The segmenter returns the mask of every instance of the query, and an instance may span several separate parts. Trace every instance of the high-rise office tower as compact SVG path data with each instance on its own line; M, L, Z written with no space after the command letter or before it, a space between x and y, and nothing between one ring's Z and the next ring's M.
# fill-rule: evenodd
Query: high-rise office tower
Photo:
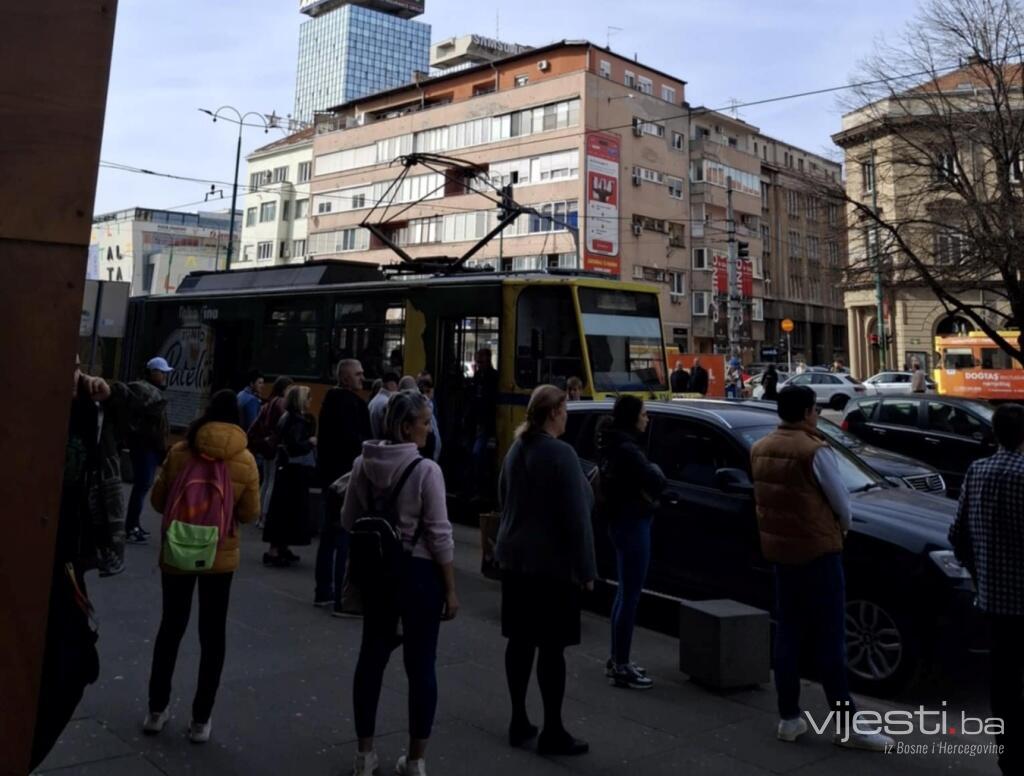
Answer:
M300 26L300 33L294 118L304 122L312 122L315 113L380 91L410 83L416 72L429 72L431 26L413 19L424 12L424 0L300 0L300 11L310 17Z

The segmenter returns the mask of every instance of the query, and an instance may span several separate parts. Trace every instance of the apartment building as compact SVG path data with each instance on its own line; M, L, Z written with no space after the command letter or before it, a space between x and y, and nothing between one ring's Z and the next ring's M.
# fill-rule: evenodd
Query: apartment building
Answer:
M311 127L258 149L247 156L248 174L248 188L242 204L243 217L240 249L232 263L232 270L304 261L307 254L307 228L310 203L310 185L312 165L313 128Z
M846 315L842 287L847 260L845 208L830 192L842 191L842 168L840 164L764 135L754 136L753 152L761 159L761 260L764 282L764 357L771 361L771 351L782 353L781 321L791 319L795 326L790 338L794 356L804 358L808 364L826 365L838 357L848 363L849 356Z
M316 127L308 253L318 258L337 257L389 265L397 256L361 225L398 175L397 157L415 152L442 154L477 166L477 174L462 179L416 166L395 193L392 214L382 227L413 259L461 255L498 223L494 188L511 184L515 201L536 211L522 216L475 255L474 262L505 270L572 268L605 272L612 276L644 279L661 286L666 337L689 327L688 179L689 159L684 81L584 41L564 41L483 65L445 74L338 106L320 119Z

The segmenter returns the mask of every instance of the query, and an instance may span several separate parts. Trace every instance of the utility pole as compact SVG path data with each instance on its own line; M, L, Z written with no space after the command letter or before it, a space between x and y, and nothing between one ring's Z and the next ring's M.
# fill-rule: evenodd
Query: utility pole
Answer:
M733 206L733 192L732 177L727 176L727 217L728 239L728 300L727 304L728 320L729 355L730 359L739 355L740 325L742 318L742 312L739 295L739 276L737 254L736 229Z
M871 249L873 253L873 261L875 272L875 285L877 326L880 351L880 370L888 369L887 346L887 334L884 313L882 271L881 264L882 260L879 243L879 235L877 221L878 214L877 193L878 180L875 148L871 149L871 176L872 211L876 219L872 226L873 239Z

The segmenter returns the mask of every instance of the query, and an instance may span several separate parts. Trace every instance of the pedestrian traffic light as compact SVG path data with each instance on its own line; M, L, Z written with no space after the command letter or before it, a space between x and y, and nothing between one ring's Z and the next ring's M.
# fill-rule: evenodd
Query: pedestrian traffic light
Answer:
M750 255L749 248L749 243L744 241L738 241L738 259L748 259Z

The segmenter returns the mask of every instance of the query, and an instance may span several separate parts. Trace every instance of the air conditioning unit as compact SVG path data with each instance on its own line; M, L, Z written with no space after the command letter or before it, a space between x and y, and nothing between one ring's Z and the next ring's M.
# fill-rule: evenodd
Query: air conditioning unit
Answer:
M632 175L632 182L634 186L640 186L642 182L642 179L639 171L634 171Z
M549 60L544 59L539 61L537 65L538 70L542 72L547 72L550 68L550 64Z
M642 224L638 223L632 223L632 230L634 235L640 237L643 231L643 227Z

